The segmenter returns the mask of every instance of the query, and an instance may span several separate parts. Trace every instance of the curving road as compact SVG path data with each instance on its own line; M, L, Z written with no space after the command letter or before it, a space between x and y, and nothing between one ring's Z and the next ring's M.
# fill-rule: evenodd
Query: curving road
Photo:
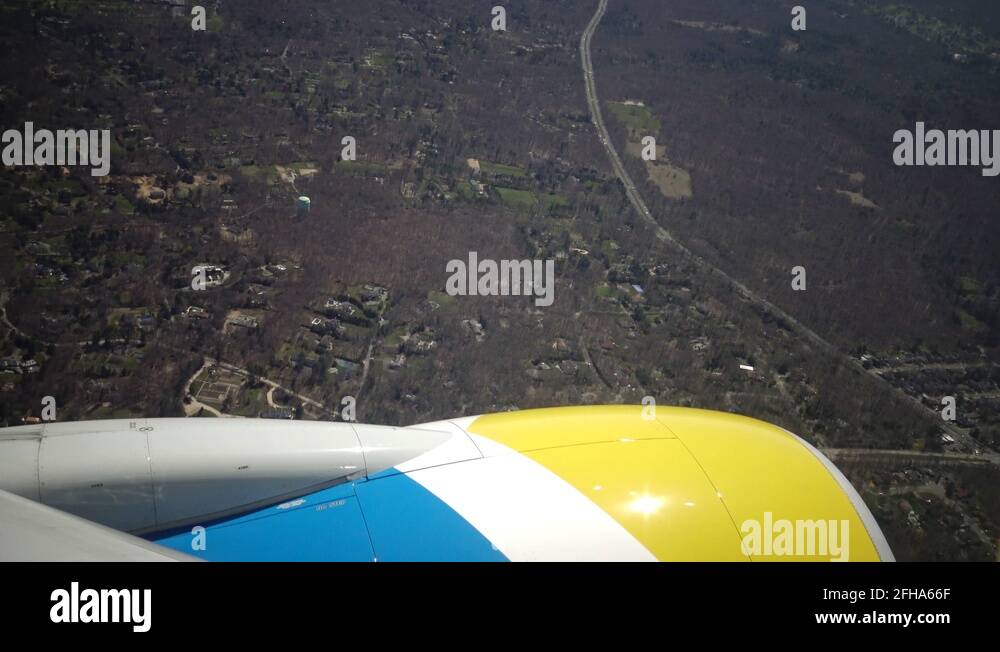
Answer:
M336 410L330 410L322 403L306 396L295 392L267 378L257 375L256 378L262 383L269 387L267 398L268 404L272 407L277 407L273 400L273 391L278 390L297 399L303 403L313 407L332 417L337 417L338 413ZM203 365L188 381L184 391L184 396L190 395L190 388L193 382L204 369L214 366L239 375L247 377L255 376L249 370L207 356L203 356L204 361ZM232 417L237 415L230 415L220 412L217 416ZM209 406L204 406L210 410L218 413L219 411Z
M983 451L985 456L1000 466L1000 454L990 450L953 424L942 420L940 414L924 405L920 400L902 391L873 371L866 369L860 362L845 354L814 331L722 270L689 249L656 221L638 191L637 187L624 166L605 125L596 86L591 51L591 42L607 9L608 0L600 0L598 8L581 36L580 47L581 64L586 86L586 96L593 123L616 175L623 184L626 194L634 209L653 231L657 239L670 244L698 268L715 276L733 288L737 294L760 309L786 322L790 328L822 350L839 358L851 368L876 380L918 409L939 422L941 428L966 447Z

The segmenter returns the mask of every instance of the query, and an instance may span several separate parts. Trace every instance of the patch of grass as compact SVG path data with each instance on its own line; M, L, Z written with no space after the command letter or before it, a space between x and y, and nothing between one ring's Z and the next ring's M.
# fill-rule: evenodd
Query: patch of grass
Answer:
M505 204L517 207L526 208L532 208L537 204L537 200L534 194L529 191L502 187L497 187L496 190L500 197L501 201Z
M603 282L595 287L595 295L600 298L605 299L609 299L614 297L616 293L616 290L608 284Z
M392 55L376 50L369 50L364 60L364 64L368 67L375 68L384 68L388 67L394 63L395 59Z
M671 164L666 154L666 147L662 145L656 145L656 160L644 162L649 177L659 189L664 196L670 199L685 199L693 196L692 180L689 172L683 168ZM642 144L634 140L630 140L626 146L626 152L631 156L641 159L643 148Z
M480 161L480 168L482 173L493 176L506 176L514 178L523 178L527 176L527 171L520 167L495 163L487 161Z
M966 295L977 295L982 294L984 288L983 284L973 277L967 276L962 276L958 282L958 289L961 294Z
M693 197L691 173L681 168L665 163L660 163L649 161L646 165L649 176L665 197L672 199L681 199Z
M258 165L246 165L239 168L240 172L246 177L256 182L266 183L268 186L280 184L282 177L277 166L271 165L264 166Z
M458 182L456 186L456 194L466 200L475 200L478 196L478 191L468 182Z
M444 292L435 290L431 290L427 295L427 299L436 303L442 307L448 307L454 305L457 299L456 297L451 296Z
M221 32L225 25L223 17L217 13L208 17L206 23L207 30L211 32Z
M658 134L662 126L660 121L647 106L620 102L609 102L608 106L617 120L627 127L631 134L654 135Z
M252 418L257 417L260 412L268 408L266 397L267 388L256 388L240 392L240 396L234 403L238 402L239 405L234 406L231 412L233 414Z
M552 193L554 194L546 194L541 196L540 200L547 210L556 210L570 206L570 200L565 196Z
M742 27L738 25L714 22L671 20L673 24L679 25L684 27L700 29L711 32L742 33L747 33L759 37L767 36L767 33L761 30L752 28Z
M885 6L868 5L866 11L875 15L884 21L923 40L938 43L949 49L982 54L987 54L1000 48L1000 41L993 39L977 28L950 23L921 13L909 7L893 4Z
M125 215L132 215L135 211L133 204L125 197L119 194L115 198L116 209L121 213Z
M988 331L988 327L982 322L972 315L961 309L957 309L955 313L962 328L975 333L984 333Z
M503 187L496 187L495 189L504 204L515 208L532 209L540 207L545 210L550 212L569 207L571 203L570 199L562 195L553 193L540 194L525 190Z
M403 338L408 334L408 328L405 326L400 326L395 329L389 334L385 338L383 342L384 346L392 348L398 347L403 342Z

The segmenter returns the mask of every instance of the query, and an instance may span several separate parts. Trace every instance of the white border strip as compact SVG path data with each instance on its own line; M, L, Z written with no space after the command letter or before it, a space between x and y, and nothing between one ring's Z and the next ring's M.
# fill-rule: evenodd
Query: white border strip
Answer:
M485 438L469 434L476 445L489 451L484 459L412 471L409 476L457 512L511 561L657 561L654 555L617 521L574 487L539 463L513 450Z

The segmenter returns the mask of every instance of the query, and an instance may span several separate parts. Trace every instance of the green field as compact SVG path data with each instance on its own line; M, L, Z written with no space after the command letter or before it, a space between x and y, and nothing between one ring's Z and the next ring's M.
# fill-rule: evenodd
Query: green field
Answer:
M570 206L570 201L567 197L557 194L540 194L529 191L502 187L497 187L496 190L504 204L513 207L531 209L540 206L546 210L551 211Z
M652 112L649 107L622 103L623 102L609 102L608 106L616 119L628 128L631 134L654 135L658 134L662 126L659 120Z
M605 282L602 282L596 286L594 291L597 297L604 299L612 298L617 294L616 290L609 285Z
M527 176L527 172L522 168L515 166L500 164L487 161L480 161L480 168L482 173L493 176L507 176L513 178L523 178Z
M280 178L275 166L249 165L240 167L240 172L246 177L255 181L265 182L271 185L276 184Z
M547 210L552 211L570 206L570 200L564 196L556 194L544 194L538 198L543 204L543 205Z
M512 206L518 207L531 208L535 206L537 202L534 194L528 191L502 187L497 187L496 189L503 203Z

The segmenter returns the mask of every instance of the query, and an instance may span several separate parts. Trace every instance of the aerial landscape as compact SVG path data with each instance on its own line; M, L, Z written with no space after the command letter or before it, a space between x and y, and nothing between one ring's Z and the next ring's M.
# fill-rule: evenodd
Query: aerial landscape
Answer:
M255 0L13 0L0 6L0 130L5 130L0 188L0 427L61 421L172 417L360 422L395 426L541 407L618 404L695 407L755 417L795 433L835 462L867 504L899 560L1000 561L1000 213L1000 112L1000 5L978 0L826 0L808 3L808 29L794 29L795 2L730 0L374 0L364 3ZM70 164L45 164L29 130L85 130ZM904 150L928 130L967 148Z

